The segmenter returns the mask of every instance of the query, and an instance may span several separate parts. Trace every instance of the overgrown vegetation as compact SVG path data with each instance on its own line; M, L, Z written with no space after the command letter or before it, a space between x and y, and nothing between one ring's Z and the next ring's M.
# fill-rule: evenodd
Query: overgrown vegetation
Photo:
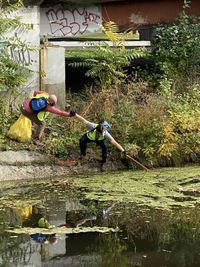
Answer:
M18 89L26 83L28 79L31 75L30 71L25 63L18 60L20 53L26 54L27 51L31 51L33 49L23 41L21 39L18 35L17 32L23 29L29 28L29 26L22 23L20 17L15 14L17 10L23 7L23 1L19 0L11 2L7 0L0 0L0 90L2 99L1 103L0 112L0 143L5 142L4 137L6 133L8 127L13 120L16 119L17 113L12 114L13 108L16 98L19 94Z
M182 12L177 19L175 23L158 28L156 34L151 55L145 55L154 59L155 64L153 69L140 70L134 73L136 75L127 80L127 76L115 62L115 69L123 75L117 77L107 70L105 80L99 77L105 74L100 67L104 65L101 48L107 52L116 53L116 49L120 50L119 46L112 48L100 45L94 52L87 53L87 57L80 62L75 62L73 66L87 65L90 68L86 75L95 74L101 85L97 91L93 90L88 94L88 98L85 102L85 109L79 108L78 111L81 112L91 120L97 121L101 118L106 118L111 121L112 127L112 133L118 141L124 144L129 153L142 159L151 165L158 166L175 166L184 164L190 162L198 162L200 149L200 138L199 134L200 128L200 108L199 79L200 57L199 51L200 37L199 33L200 29L199 18L190 17L186 13L189 3L185 1ZM106 63L109 67L114 62L113 57L110 62L108 54L104 52ZM115 60L119 63L120 53L115 54ZM136 50L132 50L132 55L137 55ZM127 51L123 46L122 51ZM116 39L117 33L114 29Z
M151 166L179 166L186 163L199 162L200 148L200 91L199 78L200 56L199 51L200 37L200 29L199 18L190 17L185 12L189 2L185 2L182 12L174 23L158 28L153 45L153 50L151 54L143 50L126 50L124 44L127 35L120 35L114 23L108 24L104 31L113 43L113 48L104 43L99 45L96 49L87 50L84 57L78 56L72 67L86 66L90 69L85 73L94 79L95 86L85 89L77 95L68 93L67 100L73 109L80 113L89 120L96 122L103 118L109 120L112 126L112 134L118 142L122 144L131 155ZM73 118L67 119L55 117L49 123L52 133L45 139L41 148L46 153L65 158L78 153L78 140L86 129ZM154 68L139 71L135 69L133 75L127 75L124 67L129 66L134 58L145 57L152 57L155 63ZM119 157L119 152L110 146L110 156L114 158Z
M16 33L18 30L28 28L21 22L20 18L15 13L18 9L23 7L23 2L20 0L11 3L7 0L1 0L0 3L0 91L8 91L12 94L16 93L16 90L28 80L26 79L30 76L30 72L25 64L13 58L14 55L11 56L14 52L16 55L22 52L26 54L26 51L30 50L30 47L18 37Z
M183 93L191 89L191 82L193 83L199 81L200 64L199 65L200 53L200 27L199 25L200 21L200 17L193 17L186 15L185 9L188 7L187 3L184 7L183 12L179 16L176 22L171 25L165 25L157 29L155 38L153 44L154 47L153 54L157 66L160 71L160 75L159 79L160 83L166 80L171 84L171 91L178 93Z
M117 25L113 22L107 22L102 28L105 34L112 43L112 47L105 41L103 41L96 46L98 47L90 51L87 49L86 54L82 52L82 56L78 60L69 64L73 67L87 67L88 69L85 74L87 76L95 79L96 86L100 87L103 90L107 89L111 86L115 85L120 84L121 80L128 78L123 68L129 66L132 60L136 58L144 57L148 53L143 49L125 49L124 43L128 38L131 33L123 33L125 34L118 33L118 29ZM67 54L71 55L70 51L68 51Z

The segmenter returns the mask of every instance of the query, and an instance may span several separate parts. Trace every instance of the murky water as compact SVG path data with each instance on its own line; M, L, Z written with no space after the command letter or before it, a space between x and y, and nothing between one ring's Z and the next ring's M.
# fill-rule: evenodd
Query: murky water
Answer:
M59 180L53 181L22 182L13 183L9 185L1 184L0 199L0 266L68 266L73 267L77 266L120 267L130 266L155 267L200 267L200 253L199 224L199 208L186 208L174 207L173 210L148 207L139 203L118 201L102 201L85 198L85 188L76 188ZM45 233L38 231L38 220L44 217L51 225L56 226ZM75 233L66 233L66 229L80 229ZM103 229L109 229L104 233L99 233ZM90 231L96 226L97 231Z

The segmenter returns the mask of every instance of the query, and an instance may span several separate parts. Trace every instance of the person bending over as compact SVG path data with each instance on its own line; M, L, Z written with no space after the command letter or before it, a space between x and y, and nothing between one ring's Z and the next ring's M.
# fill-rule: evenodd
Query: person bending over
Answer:
M21 113L32 121L32 123L35 123L38 127L36 135L40 141L44 135L44 131L46 124L45 120L49 115L51 113L62 116L66 116L67 117L71 116L70 112L63 111L55 107L56 103L57 103L57 99L56 95L52 94L49 95L47 92L38 90L33 92L33 97L31 98L25 99L21 107Z
M76 118L80 121L84 123L85 123L87 131L80 139L79 141L81 158L85 156L86 154L87 144L92 142L96 143L96 145L101 147L102 153L102 158L100 168L102 172L104 163L106 163L108 152L108 148L106 140L109 140L111 143L113 145L119 150L124 153L124 154L126 158L126 153L124 148L113 138L109 132L110 132L111 127L109 123L107 121L103 120L98 123L94 123L87 120L80 115L74 112L72 112L72 117L74 114Z

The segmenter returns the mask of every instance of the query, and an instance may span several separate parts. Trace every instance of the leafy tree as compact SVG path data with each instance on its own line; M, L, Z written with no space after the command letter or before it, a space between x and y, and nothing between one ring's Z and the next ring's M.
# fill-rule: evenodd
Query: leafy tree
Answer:
M15 15L16 10L23 7L23 2L20 0L12 1L12 3L8 0L0 0L0 91L8 91L14 93L17 89L19 87L26 82L28 77L30 76L30 72L25 64L16 60L11 57L11 49L17 53L21 52L26 53L30 48L25 42L21 41L22 40L13 33L16 31L27 27L21 23L20 18ZM12 31L13 35L9 35Z
M165 25L157 29L155 38L153 44L154 49L153 53L156 63L160 70L162 74L159 78L164 81L167 80L172 85L175 90L180 92L185 88L189 80L191 81L196 79L200 69L200 17L191 17L186 14L186 8L189 8L190 1L184 0L183 10L180 14L175 23L169 25Z
M102 28L103 31L112 43L112 47L105 41L103 41L97 45L97 48L91 50L88 57L84 57L77 61L70 64L71 66L76 67L87 67L89 70L84 74L88 77L96 78L97 85L99 85L102 89L108 88L112 85L116 85L116 84L120 83L121 79L125 79L127 76L123 68L129 66L134 58L138 58L144 56L147 52L142 49L128 49L130 50L125 49L125 42L128 38L130 34L128 33L118 33L118 26L113 22L107 22Z

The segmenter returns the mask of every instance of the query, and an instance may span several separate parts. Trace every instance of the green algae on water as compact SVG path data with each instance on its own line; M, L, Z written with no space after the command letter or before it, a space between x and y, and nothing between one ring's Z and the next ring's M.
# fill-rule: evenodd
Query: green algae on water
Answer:
M145 205L151 207L156 207L161 208L182 206L183 207L193 207L197 204L200 204L200 186L200 167L185 167L181 168L167 168L152 170L148 172L136 171L128 171L118 172L99 174L87 177L81 176L74 178L69 178L68 181L79 188L84 188L84 197L87 199L103 201L111 201L132 202L141 205ZM186 192L190 192L190 197L186 196Z
M69 228L64 226L62 227L53 227L48 229L42 228L35 228L27 227L11 229L8 229L7 232L18 234L29 234L29 235L37 233L48 234L69 234L88 233L96 232L99 233L116 232L119 230L117 229L106 227L96 227L98 226L90 227L79 227Z

